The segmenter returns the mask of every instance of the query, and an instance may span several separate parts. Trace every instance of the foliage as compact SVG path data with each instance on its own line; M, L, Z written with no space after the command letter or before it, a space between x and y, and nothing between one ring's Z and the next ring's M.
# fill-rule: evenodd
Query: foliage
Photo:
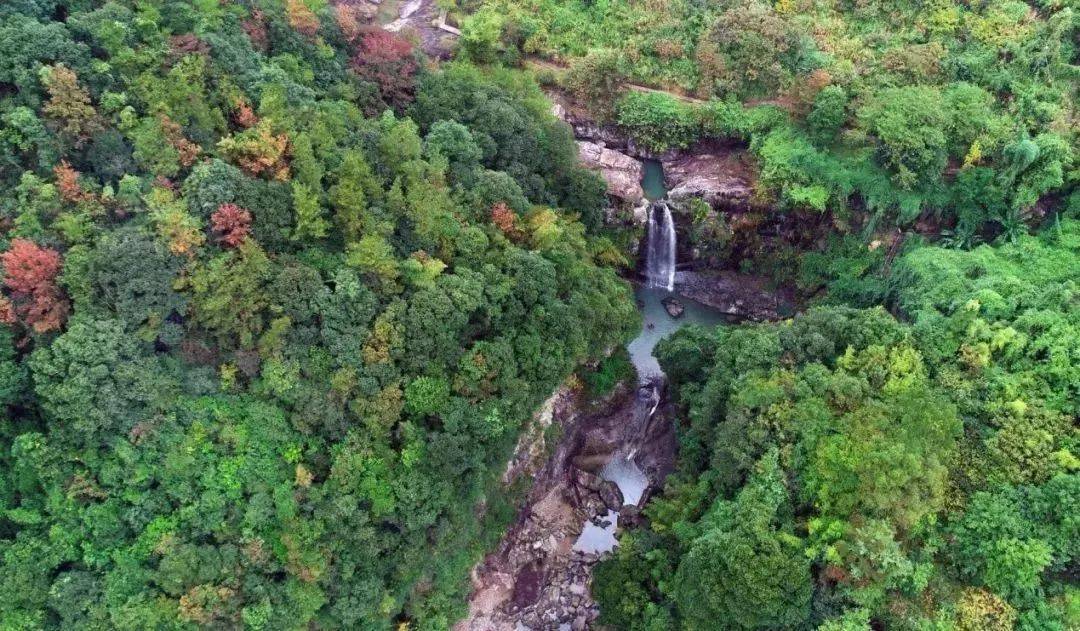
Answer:
M602 397L610 394L619 383L633 383L635 376L635 370L628 354L624 349L620 349L602 360L595 368L584 373L583 381L587 385L590 395L594 397Z
M966 252L935 246L909 248L885 274L857 241L836 243L830 268L814 262L832 301L891 302L911 321L903 323L879 308L816 307L788 322L707 329L685 328L659 344L657 354L679 402L679 462L662 495L646 506L647 525L622 536L620 552L597 568L593 587L605 621L623 628L796 628L810 624L829 629L920 628L939 623L958 628L1067 628L1068 612L1055 596L1072 588L1067 568L1075 563L1077 483L1076 368L1077 313L1074 292L1079 224L1065 219L1041 236ZM871 292L853 283L869 269L874 278Z
M696 121L692 110L674 98L663 94L650 92L630 92L618 104L618 121L621 126L626 127L635 139L648 149L657 152L673 148L686 148L698 135Z
M4 271L3 284L10 291L9 298L4 298L6 310L14 312L4 317L10 324L16 317L36 332L43 333L59 329L68 313L69 307L67 300L55 282L61 268L61 256L57 251L42 247L29 240L14 238L9 249L0 256Z
M965 247L1003 234L1012 239L1076 186L1076 7L1064 2L956 3L892 3L875 0L853 3L673 0L666 2L526 0L481 0L461 5L473 30L463 52L485 62L519 63L522 56L544 59L543 72L559 64L563 88L599 119L614 118L639 144L652 151L684 147L699 139L745 140L760 167L757 192L778 211L810 209L846 219L867 210L873 228L887 222L905 226L929 217ZM971 182L954 172L981 168L979 194L971 197ZM617 97L630 83L637 84L624 98Z
M605 121L612 119L615 114L615 106L620 100L625 90L626 78L619 66L619 58L617 52L609 49L594 49L583 57L575 59L562 81L562 85L577 101L586 105L598 120Z
M0 629L300 628L439 629L463 614L469 571L512 516L506 508L513 499L498 475L514 447L517 426L579 365L624 342L637 324L627 285L592 259L598 241L577 219L598 228L603 186L576 163L576 147L531 79L522 73L490 74L465 65L430 68L404 39L360 26L320 0L241 3L112 1L108 2L14 2L0 6L0 180L10 193L0 204L4 277L0 345L0 566ZM507 240L489 214L496 201L515 208L520 236Z
M227 247L237 247L245 240L250 230L251 218L250 212L232 203L227 203L222 205L210 216L211 228L222 244Z
M384 101L392 106L401 107L409 102L415 89L418 66L411 44L395 34L381 30L372 30L363 35L353 62L356 72L360 77L377 85Z

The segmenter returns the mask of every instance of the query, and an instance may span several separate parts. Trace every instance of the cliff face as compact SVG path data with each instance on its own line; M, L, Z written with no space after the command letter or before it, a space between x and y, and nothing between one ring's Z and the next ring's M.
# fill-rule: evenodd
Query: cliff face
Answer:
M584 166L598 171L607 183L608 187L608 194L623 200L634 203L643 199L644 193L641 184L643 172L643 167L641 162L625 154L589 141L578 141L579 157Z
M669 196L673 200L698 197L720 211L743 212L750 210L756 177L754 168L744 145L714 141L701 141L686 149L655 153L636 145L618 125L597 123L570 107L559 94L548 94L554 102L553 114L571 127L578 142L581 161L588 167L598 171L608 184L608 192L613 197L633 203L640 201L644 195L640 185L642 173L641 159L654 159L662 164Z

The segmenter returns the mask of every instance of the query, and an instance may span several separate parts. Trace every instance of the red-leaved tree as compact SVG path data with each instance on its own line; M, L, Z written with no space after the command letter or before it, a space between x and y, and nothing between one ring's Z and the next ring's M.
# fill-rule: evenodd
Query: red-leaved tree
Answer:
M249 211L232 203L224 203L211 216L211 224L213 232L217 235L220 243L227 247L237 247L245 240L250 231L252 217Z
M61 198L65 201L73 203L77 203L91 199L93 196L82 188L78 180L80 173L73 168L66 160L61 160L61 162L54 166L53 170L56 181L56 186Z
M4 284L10 291L10 308L16 317L39 333L60 329L69 311L68 301L55 282L62 268L62 259L57 251L39 246L31 241L17 238L12 241L9 250L0 256L4 271Z
M369 31L363 35L358 50L353 59L354 69L360 77L377 85L384 100L393 106L400 107L411 101L416 85L416 75L418 67L413 51L413 46L406 40L392 33L380 29Z
M508 207L504 202L498 202L492 207L491 214L492 221L500 231L513 241L518 241L524 236L522 230L517 224L517 217L513 210Z

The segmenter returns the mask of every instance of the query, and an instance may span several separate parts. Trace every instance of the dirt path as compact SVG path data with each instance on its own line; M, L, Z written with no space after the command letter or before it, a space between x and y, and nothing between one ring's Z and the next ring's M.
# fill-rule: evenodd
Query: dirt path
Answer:
M625 87L630 90L638 92L665 94L683 102L697 104L706 104L708 101L679 92L649 87L644 85L632 83L624 83ZM569 66L533 56L525 58L525 66L534 70L544 70L560 74L568 70Z

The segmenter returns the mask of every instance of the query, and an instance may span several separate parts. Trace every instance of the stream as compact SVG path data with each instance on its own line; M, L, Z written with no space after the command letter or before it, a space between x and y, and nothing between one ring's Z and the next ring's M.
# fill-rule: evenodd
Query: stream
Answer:
M638 506L649 484L649 479L634 459L649 422L660 403L660 391L666 378L652 350L661 339L690 324L714 325L725 322L725 316L717 310L675 292L676 238L673 218L667 203L663 172L660 163L654 160L645 160L642 185L650 204L643 265L645 284L635 287L635 299L642 317L642 331L628 344L627 349L638 376L639 389L630 426L623 429L625 442L598 474L601 478L615 483L621 491L624 505ZM615 548L619 511L609 509L607 514L585 522L582 531L572 549L586 553L603 553ZM677 317L672 317L664 306L664 301L676 299L684 311Z
M650 489L658 489L674 460L677 447L669 411L663 403L665 377L653 352L658 341L689 324L714 325L728 321L729 315L676 292L682 288L675 273L677 238L660 162L644 161L642 185L650 202L642 250L641 281L635 284L635 299L642 318L642 329L626 347L638 375L636 384L624 384L615 397L591 410L580 405L573 390L563 385L542 407L521 437L503 479L508 483L525 477L533 482L516 520L495 550L474 568L468 616L455 625L455 631L569 630L582 631L592 627L599 611L589 592L593 566L618 545L618 522L635 519L636 507L648 501ZM555 425L564 431L555 445L545 448L545 427Z

